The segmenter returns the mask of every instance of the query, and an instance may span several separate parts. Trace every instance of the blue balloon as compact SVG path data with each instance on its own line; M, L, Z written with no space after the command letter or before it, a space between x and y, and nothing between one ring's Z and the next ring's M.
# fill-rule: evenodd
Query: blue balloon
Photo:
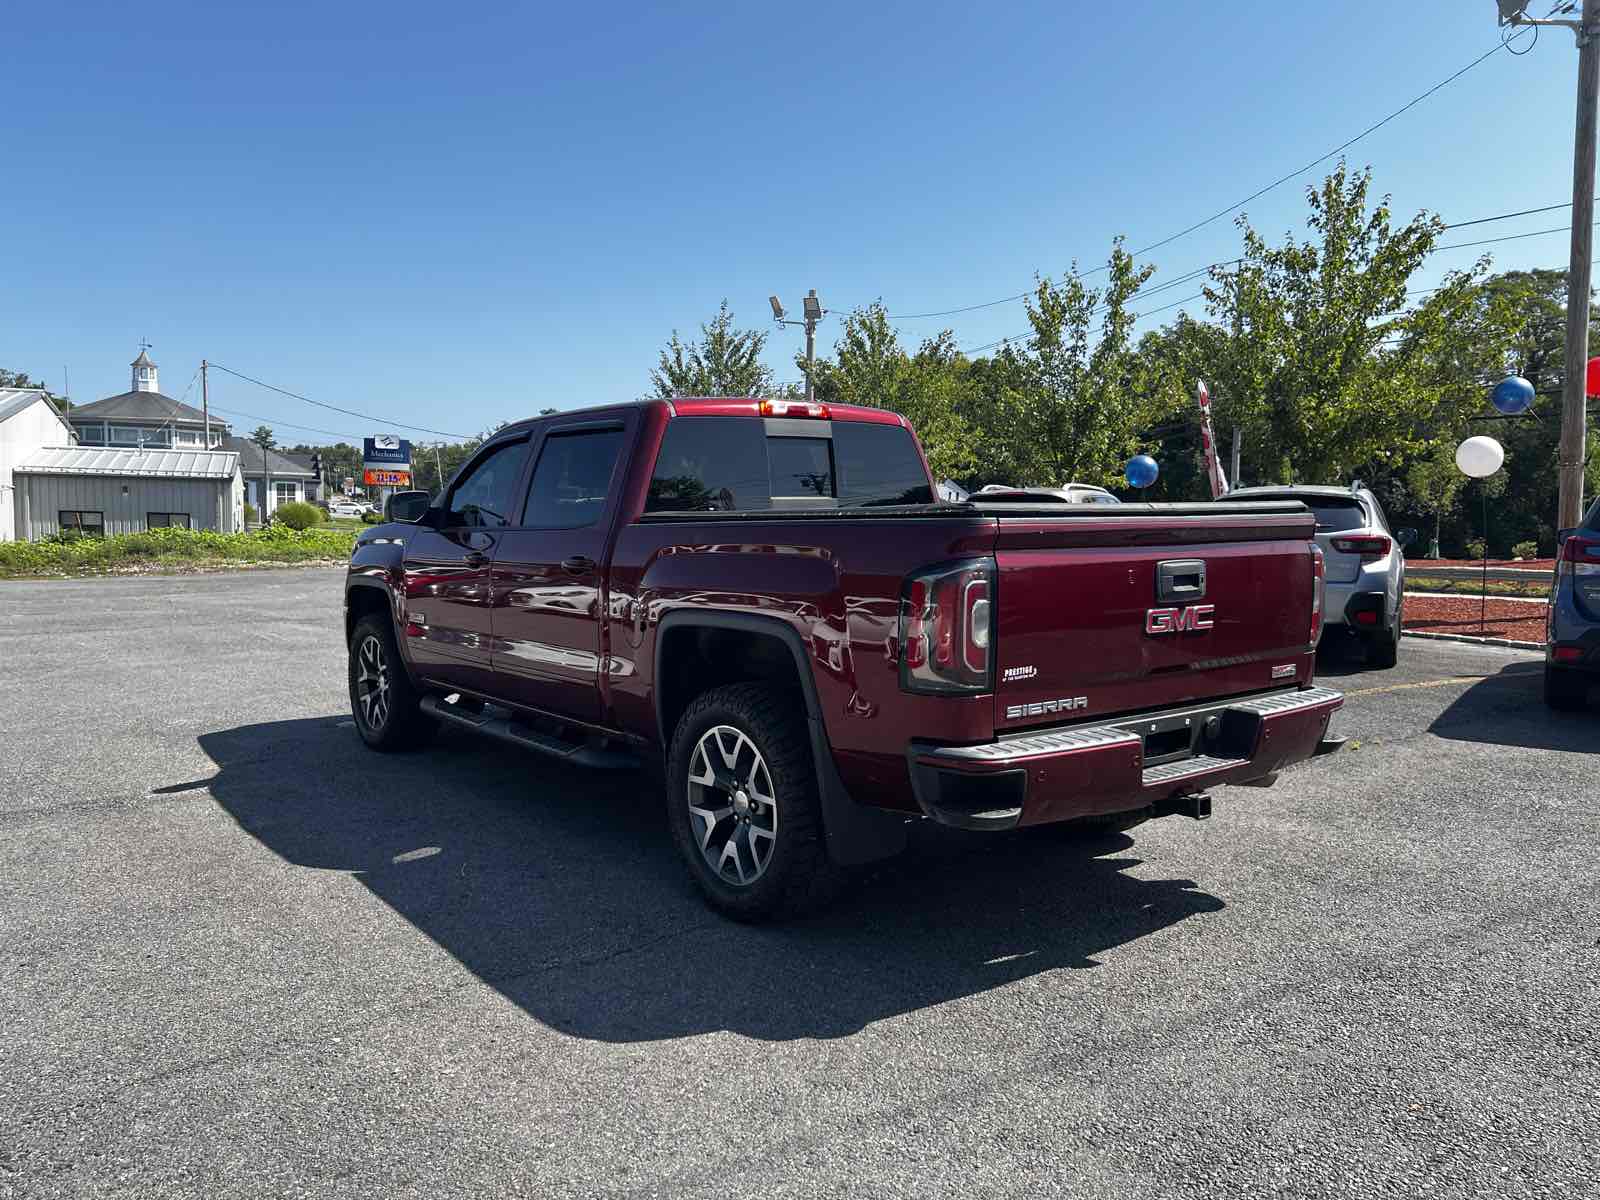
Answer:
M1155 482L1159 473L1158 463L1150 456L1142 454L1130 458L1125 469L1125 477L1129 485L1136 488L1147 488Z
M1507 415L1517 415L1526 411L1533 403L1535 392L1530 382L1520 376L1512 376L1504 379L1494 388L1491 398L1494 407L1501 413Z

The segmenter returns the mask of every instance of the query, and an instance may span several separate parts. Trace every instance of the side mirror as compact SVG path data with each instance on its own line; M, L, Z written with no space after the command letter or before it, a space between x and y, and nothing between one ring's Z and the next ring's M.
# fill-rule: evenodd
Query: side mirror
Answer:
M384 506L385 520L412 523L417 523L424 515L431 505L431 495L424 491L402 491L391 494L386 500Z

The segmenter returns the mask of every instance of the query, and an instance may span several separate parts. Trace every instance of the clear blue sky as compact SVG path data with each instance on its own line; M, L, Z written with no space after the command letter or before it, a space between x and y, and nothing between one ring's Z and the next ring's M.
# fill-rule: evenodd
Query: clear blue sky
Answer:
M770 327L769 292L797 303L810 286L837 312L881 296L893 314L950 308L1022 291L1033 274L1102 261L1112 234L1143 246L1202 218L1333 147L1497 44L1491 1L1175 4L810 3L802 5L172 4L10 5L0 23L8 70L0 126L8 179L0 198L0 364L61 384L64 363L80 403L125 389L139 338L151 339L166 393L179 395L203 356L335 404L462 434L539 410L637 397L670 331L693 332L726 296L742 323ZM1569 200L1576 55L1568 33L1548 29L1525 58L1502 52L1349 151L1405 214L1425 206L1454 221ZM215 404L271 418L283 441L322 440L290 423L361 436L372 427L219 376ZM1019 304L900 326L908 343L948 323L969 347L1027 327ZM1154 254L1163 279L1236 252L1237 234L1226 218ZM1250 203L1251 220L1275 235L1302 224L1301 180ZM1498 267L1564 264L1565 238L1553 235L1490 247ZM1461 241L1565 224L1560 212L1463 231ZM787 379L799 332L775 333L768 357ZM1483 251L1439 254L1431 276Z

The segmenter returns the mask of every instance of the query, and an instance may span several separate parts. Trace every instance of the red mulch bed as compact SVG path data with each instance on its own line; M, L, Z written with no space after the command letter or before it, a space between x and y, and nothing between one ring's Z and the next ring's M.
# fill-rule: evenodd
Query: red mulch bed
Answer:
M1480 629L1480 598L1468 596L1442 598L1407 596L1404 607L1404 624L1406 629L1424 632L1517 640L1543 643L1546 636L1547 605L1500 600L1490 597L1487 603L1487 624Z
M1429 567L1481 567L1484 561L1480 559L1457 560L1447 559L1434 560L1407 557L1406 562L1407 570L1421 573ZM1555 559L1518 560L1506 560L1490 559L1488 565L1496 569L1510 568L1549 573L1554 570Z

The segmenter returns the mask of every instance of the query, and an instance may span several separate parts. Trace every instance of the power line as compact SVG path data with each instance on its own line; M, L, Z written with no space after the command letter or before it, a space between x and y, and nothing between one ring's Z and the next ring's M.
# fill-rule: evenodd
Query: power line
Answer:
M1132 252L1132 257L1138 258L1172 243L1242 208L1253 201L1313 169L1369 136L1458 79L1500 51L1509 48L1509 41L1502 41L1468 64L1333 149L1293 171L1283 175L1237 202L1160 240ZM1017 301L1032 293L1023 292L1011 296L952 309L908 314L888 314L892 320L921 319L961 314ZM1074 274L1073 278L1083 278L1107 269L1104 265Z
M1443 228L1448 229L1453 229L1530 215L1534 215L1572 207L1572 202L1568 201L1563 203L1553 204L1537 208L1529 209L1472 220L1446 224Z
M1448 77L1340 145L1294 171L1284 175L1238 202L1168 237L1133 252L1133 257L1138 257L1169 244L1240 209L1245 205L1327 161L1383 127L1505 48L1507 43L1501 42Z
M209 365L242 380L318 407L367 420L381 426L391 426L424 432L461 441L470 440L471 436L419 426L382 418L318 401L298 393L265 382L212 361Z
M1204 296L1203 291L1162 306L1129 314L1136 321L1181 305ZM963 354L969 355L992 349L1004 343L1018 340L1032 335L1035 331L1031 329L983 345L959 351ZM1098 311L1100 306L1090 312Z
M1445 223L1441 228L1445 230L1463 228L1571 208L1572 201L1504 213L1463 221ZM893 320L906 320L960 314L1027 299L1033 292L1029 291L1013 296L956 309L927 313L892 315ZM1216 267L1232 265L1243 260L1237 258L1210 263L1191 270L1142 292L1147 295L1178 286ZM1434 251L1452 249L1557 232L1551 229L1483 241L1434 247ZM1085 273L1080 273L1070 278L1082 278Z
M1438 246L1432 248L1429 253L1448 250L1473 247L1527 238L1571 231L1571 225L1564 226L1475 241Z
M1466 242L1434 246L1427 253L1474 247L1570 231L1571 225ZM1141 294L1147 296L1190 280L1216 267L1231 265L1242 261L1240 258L1218 262L1195 270ZM1504 214L1445 226L1445 228L1455 228L1572 206L1570 201L1563 205L1554 205L1544 208ZM1030 336L1033 330L1029 330L960 352L970 355L992 349L1004 343ZM1202 292L1173 303L1134 314L1136 320L1204 296ZM1406 292L1407 296L1427 294L1441 289L1432 288ZM1090 312L1098 312L1104 305L1096 305ZM1600 219L1594 223L1600 226Z
M214 404L210 406L217 411L231 415L259 421L271 425L285 427L304 432L313 432L360 444L362 436L339 431L334 431L301 425L290 422L232 409Z

